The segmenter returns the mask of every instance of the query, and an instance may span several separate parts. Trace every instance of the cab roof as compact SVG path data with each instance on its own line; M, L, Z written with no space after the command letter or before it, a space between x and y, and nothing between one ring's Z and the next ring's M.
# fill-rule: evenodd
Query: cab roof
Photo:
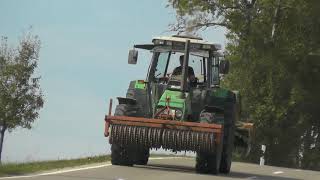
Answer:
M156 47L157 46L175 46L175 47L179 46L180 48L184 47L185 42L188 40L190 40L190 41L192 48L199 49L211 49L216 51L221 50L221 45L219 44L217 44L206 41L199 37L182 35L174 35L172 36L165 36L155 37L152 39L152 43L154 44L146 44L134 45L135 48L138 48L150 50Z
M188 40L190 40L190 43L193 44L209 45L213 46L216 50L221 50L221 45L219 44L213 43L206 41L199 37L192 36L180 35L174 35L172 36L166 36L154 37L152 40L153 44L156 40L162 40L166 41L179 42L184 43Z

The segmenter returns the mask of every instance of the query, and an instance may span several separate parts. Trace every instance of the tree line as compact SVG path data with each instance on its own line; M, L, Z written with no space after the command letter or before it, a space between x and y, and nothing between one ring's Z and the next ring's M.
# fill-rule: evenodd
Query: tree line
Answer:
M242 118L254 122L255 126L255 145L247 160L257 162L261 154L260 145L264 143L267 147L265 156L267 164L271 165L320 170L320 34L320 1L316 0L238 0L168 0L169 5L175 9L177 19L176 23L170 26L171 30L182 32L196 32L203 29L219 26L224 27L227 32L226 57L230 60L232 65L230 74L224 79L223 86L240 91L242 98Z

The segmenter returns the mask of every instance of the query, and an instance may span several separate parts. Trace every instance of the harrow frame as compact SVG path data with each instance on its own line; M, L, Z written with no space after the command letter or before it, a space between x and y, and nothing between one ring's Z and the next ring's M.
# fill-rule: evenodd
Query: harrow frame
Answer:
M151 128L156 129L161 134L157 135L163 137L163 132L169 132L167 131L175 132L179 132L179 134L183 134L185 136L190 135L190 139L192 136L192 140L188 141L200 141L205 139L203 138L212 138L214 142L210 142L216 145L214 146L220 145L223 135L223 125L219 124L214 124L194 122L187 122L183 121L169 120L150 118L139 117L123 116L115 116L111 115L112 105L112 100L111 98L109 108L109 114L105 116L105 129L104 134L107 138L110 134L109 130L112 129L112 126L132 127L141 128ZM108 141L112 144L114 140L111 135ZM197 151L195 146L193 149L185 149L186 150ZM198 143L200 147L201 142L190 142L190 144ZM161 147L159 146L165 147L162 145L157 145L156 148ZM165 142L167 140L161 140L161 142ZM184 149L179 149L179 151L184 150ZM173 149L171 148L165 148L168 149Z

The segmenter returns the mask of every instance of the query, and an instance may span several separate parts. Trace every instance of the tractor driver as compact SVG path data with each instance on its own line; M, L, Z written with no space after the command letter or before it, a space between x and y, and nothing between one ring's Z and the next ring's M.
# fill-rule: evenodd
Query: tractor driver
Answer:
M182 75L182 70L184 58L184 55L181 55L179 58L180 62L180 66L177 67L173 70L172 75ZM190 81L191 82L195 82L196 80L193 68L189 66L188 67L188 77Z

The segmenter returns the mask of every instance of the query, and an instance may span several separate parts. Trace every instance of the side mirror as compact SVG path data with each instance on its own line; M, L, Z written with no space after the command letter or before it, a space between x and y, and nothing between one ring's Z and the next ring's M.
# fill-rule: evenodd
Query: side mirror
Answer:
M138 55L138 51L134 49L133 49L129 51L128 60L128 64L137 64Z
M219 69L219 73L222 74L228 74L229 70L230 62L227 60L221 60L220 62Z

